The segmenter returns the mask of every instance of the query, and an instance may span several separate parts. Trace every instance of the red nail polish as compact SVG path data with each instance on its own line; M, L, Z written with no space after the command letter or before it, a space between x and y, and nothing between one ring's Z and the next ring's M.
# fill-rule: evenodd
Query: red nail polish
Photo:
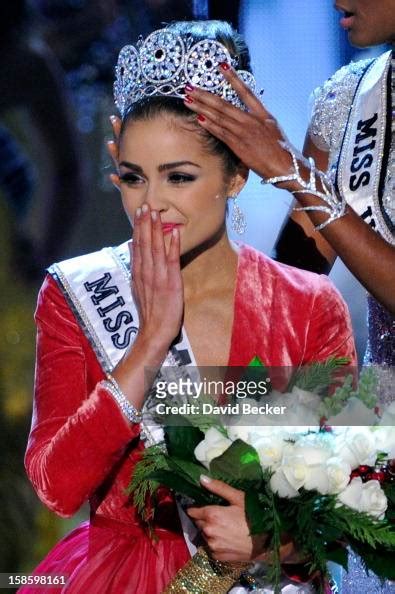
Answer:
M205 116L201 114L199 114L197 118L200 122L205 122L206 120Z
M230 65L226 62L221 62L219 65L222 70L227 71L230 69Z
M196 89L190 84L188 82L185 86L185 90L188 92L192 92Z
M190 95L185 95L184 100L187 103L193 103L194 100L193 99Z

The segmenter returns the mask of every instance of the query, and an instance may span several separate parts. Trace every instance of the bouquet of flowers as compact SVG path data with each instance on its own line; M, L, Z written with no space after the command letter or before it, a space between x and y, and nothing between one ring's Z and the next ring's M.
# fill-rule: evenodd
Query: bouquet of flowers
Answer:
M308 559L310 573L319 572L323 582L330 578L327 566L329 560L347 568L348 546L360 556L367 569L371 569L381 578L395 579L394 553L395 549L395 402L382 412L376 406L374 373L367 369L361 376L358 387L354 390L351 376L347 377L332 395L323 397L316 393L322 391L323 378L344 362L339 360L331 360L324 364L318 364L293 379L286 394L271 390L268 401L284 407L285 412L279 420L259 417L253 418L227 417L220 421L216 418L198 415L185 417L182 424L164 426L164 443L147 448L136 468L130 486L137 509L146 520L147 497L153 497L159 485L167 486L177 494L193 500L194 505L225 504L223 500L202 487L200 481L202 473L221 480L245 492L245 509L251 535L266 533L271 554L266 579L278 593L281 579L280 546L282 533L290 533L296 546ZM219 563L210 559L204 549L199 551L175 578L165 592L227 592L249 564ZM199 590L199 575L202 585Z

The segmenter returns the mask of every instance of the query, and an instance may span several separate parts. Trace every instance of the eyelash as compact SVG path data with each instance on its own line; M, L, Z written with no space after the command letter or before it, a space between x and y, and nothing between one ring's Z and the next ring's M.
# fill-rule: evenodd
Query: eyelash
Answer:
M173 184L177 184L188 183L193 181L197 178L194 176L189 174L177 173L171 173L168 178ZM178 182L177 180L178 177Z
M189 174L179 173L170 173L168 177L168 181L169 181L174 185L181 185L181 184L193 182L197 178L194 176ZM128 185L133 186L137 185L143 181L143 179L137 175L132 173L126 173L120 176L120 181Z

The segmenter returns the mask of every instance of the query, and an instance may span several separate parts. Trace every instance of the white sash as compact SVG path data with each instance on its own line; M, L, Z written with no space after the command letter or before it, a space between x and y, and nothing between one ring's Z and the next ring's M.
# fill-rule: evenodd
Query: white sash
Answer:
M339 190L346 200L359 215L374 229L378 232L390 243L395 243L395 238L386 221L381 207L380 184L386 164L383 158L386 138L387 114L387 81L388 73L391 63L391 51L383 54L368 67L359 82L350 112L341 150L337 172L337 183Z
M130 281L130 254L127 242L116 248L105 248L99 251L61 262L52 266L48 271L55 277L95 352L105 373L110 373L136 338L139 326L138 310L131 296ZM186 332L183 328L178 342L171 347L158 374L158 379L175 380L187 376L196 381L196 362ZM149 411L158 404L153 393L147 397L142 410L142 425L140 435L146 446L163 441L163 428L152 419ZM180 517L185 540L192 556L197 551L193 542L198 532L197 528L179 506Z
M131 296L130 283L130 256L127 242L116 248L105 248L99 251L61 262L52 266L49 271L57 280L92 347L105 373L110 373L136 338L139 326L138 310ZM196 362L186 333L183 328L179 342L171 347L158 375L174 380L185 374L188 367L196 368ZM162 440L163 433L161 427L152 421L149 414L150 408L158 403L148 396L143 407L142 437L147 446ZM149 418L149 423L143 421Z

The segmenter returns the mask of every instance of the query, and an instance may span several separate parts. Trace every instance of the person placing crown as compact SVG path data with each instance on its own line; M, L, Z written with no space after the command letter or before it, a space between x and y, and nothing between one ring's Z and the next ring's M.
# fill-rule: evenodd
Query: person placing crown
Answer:
M219 63L231 64L251 89L255 88L246 45L226 22L177 22L120 51L113 93L123 121L116 147L117 173L113 176L133 229L133 241L52 265L39 295L36 317L38 336L34 415L25 458L27 473L41 501L58 515L69 518L88 500L91 508L90 520L81 524L56 545L33 573L68 576L66 585L46 588L48 592L160 594L190 557L190 543L183 533L175 502L169 491L161 489L154 521L155 540L144 530L125 488L145 445L160 440L160 427L148 427L144 417L151 404L143 370L151 367L159 375L178 365L183 375L193 366L246 366L256 355L268 366L297 366L339 355L355 362L355 352L348 310L328 278L279 264L248 246L231 242L226 231L227 202L236 197L247 181L248 170L226 145L204 130L185 104L191 85L209 91L242 111L245 107L223 76ZM251 538L244 514L244 493L214 479L203 486L227 499L229 506L195 508L191 514L213 558L226 562L251 562L267 554L264 534ZM284 564L297 562L297 553L288 540L281 551ZM239 207L232 212L232 224L239 233L246 225ZM287 581L287 592L302 592L302 585ZM40 588L31 586L19 592L40 592Z

